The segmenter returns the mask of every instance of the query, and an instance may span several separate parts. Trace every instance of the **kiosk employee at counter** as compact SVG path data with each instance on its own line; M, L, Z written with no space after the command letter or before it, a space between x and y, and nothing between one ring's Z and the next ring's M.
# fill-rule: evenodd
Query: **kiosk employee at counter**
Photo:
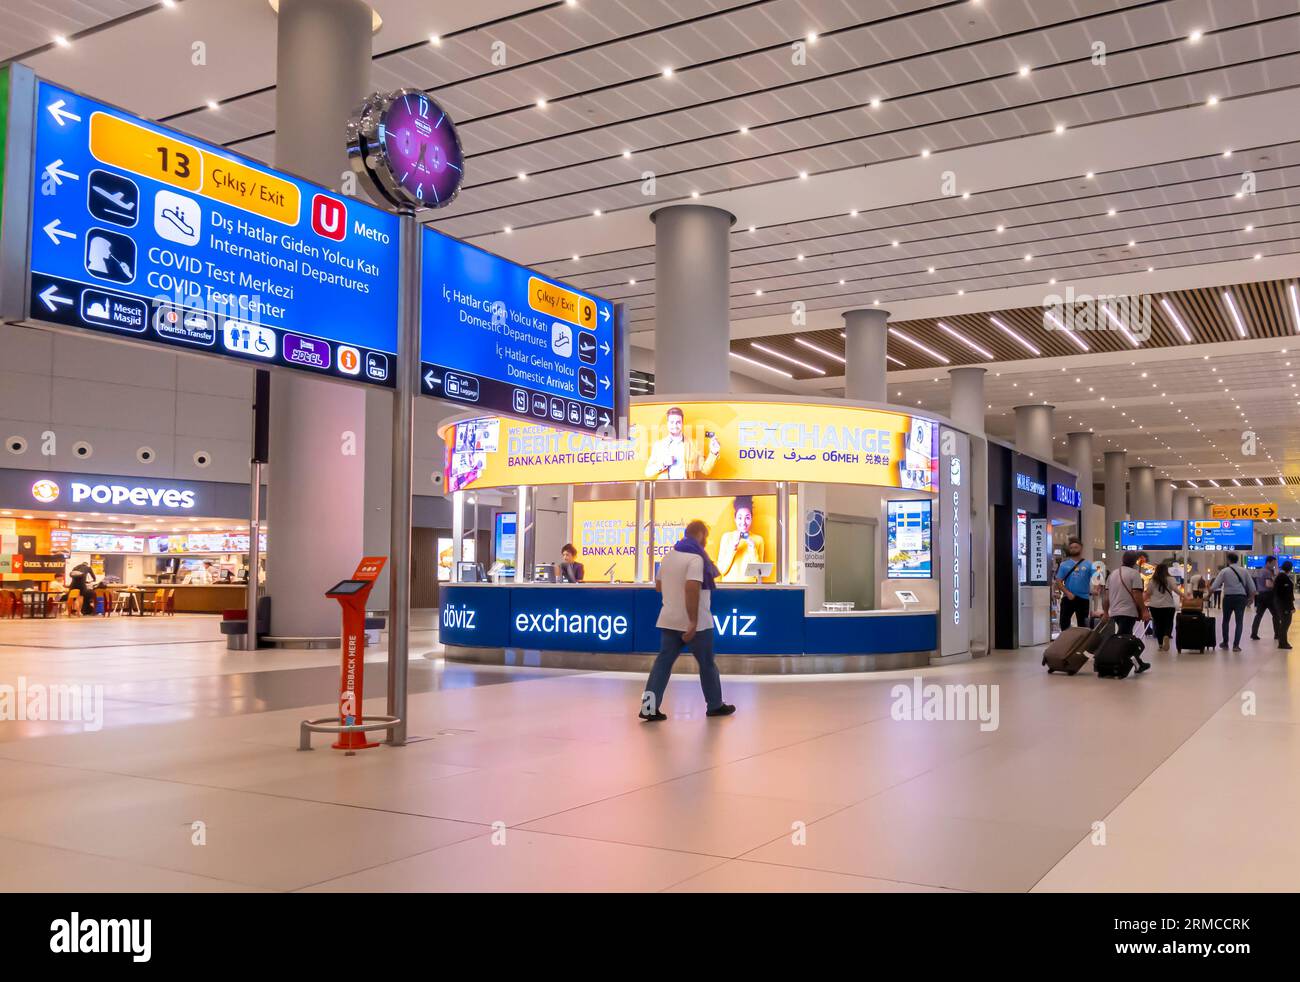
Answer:
M579 583L583 581L585 574L585 569L583 564L576 561L576 548L571 544L565 544L562 549L562 561L555 565L555 575L558 582Z

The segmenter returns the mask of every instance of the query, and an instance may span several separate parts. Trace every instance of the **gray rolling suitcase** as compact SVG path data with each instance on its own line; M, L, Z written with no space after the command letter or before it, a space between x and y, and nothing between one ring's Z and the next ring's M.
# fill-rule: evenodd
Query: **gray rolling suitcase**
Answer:
M1043 656L1042 662L1047 668L1049 674L1059 671L1071 675L1076 674L1088 660L1089 652L1095 651L1100 644L1110 624L1109 618L1103 618L1092 628L1077 626L1068 628L1046 647Z

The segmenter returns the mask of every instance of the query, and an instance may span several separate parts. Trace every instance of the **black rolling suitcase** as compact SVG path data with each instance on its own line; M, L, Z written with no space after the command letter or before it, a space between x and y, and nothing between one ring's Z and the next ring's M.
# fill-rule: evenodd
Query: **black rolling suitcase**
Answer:
M1194 650L1202 652L1215 647L1216 619L1205 615L1202 610L1189 610L1183 609L1176 615L1174 632L1177 651Z
M1097 675L1102 678L1122 679L1128 676L1134 667L1134 662L1144 649L1143 641L1132 635L1123 635L1115 634L1104 641L1094 657L1094 665Z

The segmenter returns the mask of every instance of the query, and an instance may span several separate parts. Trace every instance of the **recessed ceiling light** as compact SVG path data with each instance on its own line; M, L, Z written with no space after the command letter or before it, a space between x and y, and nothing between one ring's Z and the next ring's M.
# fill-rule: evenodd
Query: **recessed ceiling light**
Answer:
M1094 178L1094 171L1089 171L1085 173L1085 178L1090 180Z
M1218 95L1212 95L1207 98L1206 102L1207 106L1213 107L1217 105L1219 101Z
M1064 133L1066 129L1065 124L1058 123L1054 128L1054 132L1059 135Z
M754 225L750 225L748 229L748 231L752 233L756 231L756 226Z
M625 159L632 157L632 152L629 148L622 151L622 155Z
M818 35L815 31L811 31L806 34L806 39L808 43L815 43L818 39Z
M430 44L434 46L441 46L442 42L440 35L436 34L431 34L428 39Z
M539 98L536 102L536 107L540 109L544 109L548 106L547 100L543 98Z
M519 180L523 181L528 179L528 175L524 172L520 172L517 176Z
M799 171L799 178L803 180L807 180L809 175L807 171Z
M1030 74L1031 70L1030 66L1026 65L1021 65L1018 72L1021 77L1025 77Z
M923 158L927 158L930 156L931 152L930 148L926 148L921 150L920 155Z
M1230 158L1234 152L1231 149L1225 149L1221 155L1225 158Z
M673 67L664 67L662 71L662 75L666 78L671 77L674 73Z
M787 378L793 378L792 374L781 369L766 364L758 360L750 358L732 351L730 356L740 360L783 376Z
M511 226L508 225L503 228L503 232L506 234L511 234L513 230Z
M69 39L63 35L55 35L52 40L57 45L61 47L68 47L70 43Z
M1116 208L1111 208L1107 210L1107 216L1114 217L1117 213Z
M859 213L858 209L854 208L856 209L851 209L849 213L850 217L857 217Z
M870 107L874 109L878 108L881 104L881 100L879 97L875 97L870 100Z
M1188 40L1193 43L1199 42L1203 36L1203 32L1199 29L1191 31L1188 36Z
M739 129L739 133L743 135L748 134L749 130L749 126L741 126Z
M636 285L637 281L634 277L628 281L629 285Z

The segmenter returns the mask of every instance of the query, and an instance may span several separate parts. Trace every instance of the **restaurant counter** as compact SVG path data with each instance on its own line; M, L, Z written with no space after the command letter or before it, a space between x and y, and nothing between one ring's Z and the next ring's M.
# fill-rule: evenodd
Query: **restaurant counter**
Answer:
M439 634L447 659L487 663L645 671L660 648L660 633L655 624L662 603L653 584L513 584L466 583L443 585L440 599ZM937 652L937 613L933 610L884 610L806 613L803 586L729 584L712 591L711 603L719 668L732 673L806 673L875 671L928 665ZM680 663L689 670L695 665L691 658Z
M174 591L174 610L178 613L220 613L227 609L238 608L243 609L246 605L247 588L245 584L157 584L145 584L135 587L144 591L144 596L152 596L155 590Z

